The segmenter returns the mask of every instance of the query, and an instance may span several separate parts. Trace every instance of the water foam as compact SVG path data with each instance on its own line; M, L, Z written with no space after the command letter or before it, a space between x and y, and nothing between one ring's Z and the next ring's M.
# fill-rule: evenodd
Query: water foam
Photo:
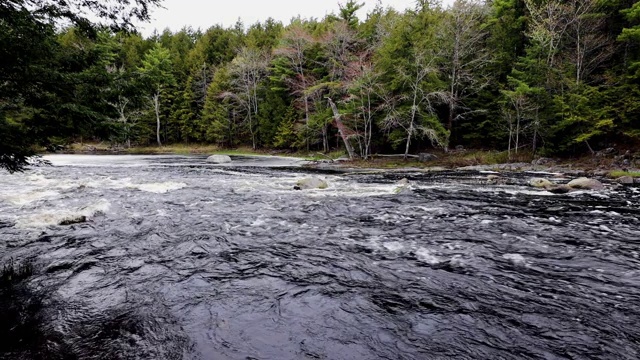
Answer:
M160 194L168 193L169 192L182 189L188 186L184 183L172 182L165 182L163 183L157 183L135 184L131 184L130 187L143 191L148 192Z
M441 261L438 257L434 256L430 250L421 247L416 251L416 255L419 260L428 264L432 265L436 265L440 263Z
M81 208L73 209L61 209L53 211L49 210L29 216L25 218L18 219L16 222L16 227L25 229L28 228L43 228L58 225L63 222L84 217L87 219L91 219L98 215L107 213L111 206L111 204L108 200L101 199L95 203Z
M56 197L60 195L60 193L56 191L50 190L37 190L34 191L6 197L5 199L10 203L17 206L22 206L30 204L37 201Z
M511 262L515 265L522 265L526 263L526 261L524 257L522 255L518 254L504 254L502 257L506 260L512 261Z

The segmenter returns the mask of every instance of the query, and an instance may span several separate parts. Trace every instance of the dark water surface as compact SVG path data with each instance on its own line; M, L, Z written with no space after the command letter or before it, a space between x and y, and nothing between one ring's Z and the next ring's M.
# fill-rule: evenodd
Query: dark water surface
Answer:
M288 160L236 159L241 166L207 166L202 157L128 157L52 156L54 166L14 175L0 173L0 264L33 264L32 275L13 287L1 289L0 359L640 359L640 188L607 185L605 191L554 195L523 186L531 175L517 175L510 185L486 185L480 173L400 174L391 175L313 174L329 181L329 190L291 191L296 180L310 175ZM395 195L396 181L404 176L413 180L413 193ZM68 226L55 225L80 214L89 218L87 223Z

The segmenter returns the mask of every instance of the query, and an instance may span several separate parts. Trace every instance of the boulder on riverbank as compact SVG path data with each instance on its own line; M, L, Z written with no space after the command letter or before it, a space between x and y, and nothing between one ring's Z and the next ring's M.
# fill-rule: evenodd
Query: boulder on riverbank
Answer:
M294 187L295 190L299 190L320 189L324 189L328 188L328 183L325 181L321 179L317 178L306 178L298 181Z
M622 176L615 180L620 184L626 185L630 185L634 184L634 178L630 176Z
M229 156L225 155L212 155L208 157L206 161L209 163L219 164L228 163L232 162L232 160Z
M592 190L599 190L603 188L603 184L599 181L594 179L591 179L584 177L575 179L566 184L573 189Z
M436 155L428 153L420 153L419 156L419 161L421 162L425 162L434 161L438 159L438 158Z
M532 165L542 166L546 166L555 165L556 163L553 159L542 157L532 161Z

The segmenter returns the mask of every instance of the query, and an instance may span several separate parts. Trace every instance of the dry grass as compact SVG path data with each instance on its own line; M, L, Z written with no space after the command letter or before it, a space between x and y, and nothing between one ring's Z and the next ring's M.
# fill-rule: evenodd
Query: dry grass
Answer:
M400 157L375 157L369 160L356 160L348 163L351 166L361 168L372 168L391 169L407 167L423 168L432 167L457 168L466 166L485 165L490 165L506 163L523 162L529 163L534 157L528 153L521 153L517 155L513 155L509 161L508 153L504 152L474 150L470 151L448 152L450 153L439 152L435 153L438 159L426 162L421 162L414 158L410 158L405 160Z

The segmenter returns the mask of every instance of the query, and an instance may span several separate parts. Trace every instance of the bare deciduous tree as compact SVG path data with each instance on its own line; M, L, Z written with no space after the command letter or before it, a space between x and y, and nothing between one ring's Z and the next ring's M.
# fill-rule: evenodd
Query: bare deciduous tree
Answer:
M573 45L572 54L569 58L575 69L575 84L580 85L597 68L610 58L614 52L614 40L603 30L606 25L606 21L603 15L598 13L603 4L599 1L595 0L570 0L565 5L565 11L566 21L569 25L569 29L568 33L571 39Z
M356 111L355 131L360 134L357 138L362 158L368 159L371 154L371 143L373 136L373 131L374 117L384 109L378 102L385 97L383 88L380 83L381 73L375 70L373 64L363 55L359 61L351 63L348 72L349 81L347 85L350 93L349 101L355 105Z
M258 98L258 87L261 81L266 77L268 64L270 60L267 54L261 51L247 48L246 47L241 49L230 65L231 84L232 90L228 95L234 94L233 97L244 110L246 115L246 121L252 140L253 150L257 149L258 144L257 131L257 117L259 109Z
M296 77L287 80L288 85L294 94L298 95L303 104L305 115L305 125L309 124L310 110L309 97L308 99L307 90L313 83L312 77L306 70L307 57L306 52L316 41L310 33L299 24L295 24L288 29L283 36L280 46L274 50L274 55L285 57L288 61Z
M447 130L452 131L454 122L476 111L474 111L465 106L465 99L475 94L490 83L482 70L490 63L491 59L484 42L489 33L482 29L482 24L487 14L487 8L483 2L471 0L456 0L444 20L440 36L444 45L443 50L444 61L442 67L448 81L448 88L440 94L448 106L449 112L447 122Z
M414 57L411 69L400 70L408 88L409 92L395 97L387 98L385 102L387 114L382 123L383 128L389 130L395 128L401 128L405 134L405 147L404 158L407 159L412 139L418 135L426 135L435 146L447 147L448 140L436 127L441 125L434 114L434 109L432 101L439 99L439 92L425 92L425 80L431 75L436 76L439 71L435 64L436 57L432 54L417 52ZM421 120L428 120L435 119L429 124Z

